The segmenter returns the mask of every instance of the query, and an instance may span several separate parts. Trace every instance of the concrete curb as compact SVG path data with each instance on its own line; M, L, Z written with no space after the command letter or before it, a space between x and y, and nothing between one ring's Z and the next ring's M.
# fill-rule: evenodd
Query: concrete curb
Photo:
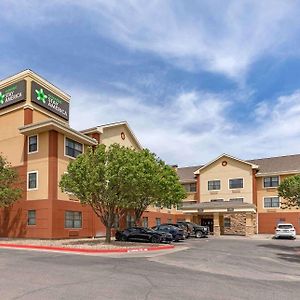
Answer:
M30 245L8 244L4 244L0 243L0 248L13 248L17 249L34 250L59 251L66 252L93 254L116 253L129 253L146 252L150 251L167 250L174 249L175 246L173 245L154 246L148 247L125 248L107 249L96 249L78 248L56 247L48 246Z

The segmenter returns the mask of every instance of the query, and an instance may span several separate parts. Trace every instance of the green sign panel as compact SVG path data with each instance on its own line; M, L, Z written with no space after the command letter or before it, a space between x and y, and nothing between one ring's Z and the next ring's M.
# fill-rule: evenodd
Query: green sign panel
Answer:
M33 81L31 87L31 96L32 102L33 102L50 111L54 113L67 120L69 120L69 103L61 98L55 95L44 87Z
M0 89L0 109L2 109L11 105L18 103L22 101L25 101L26 97L26 82L27 81L23 80L2 89Z

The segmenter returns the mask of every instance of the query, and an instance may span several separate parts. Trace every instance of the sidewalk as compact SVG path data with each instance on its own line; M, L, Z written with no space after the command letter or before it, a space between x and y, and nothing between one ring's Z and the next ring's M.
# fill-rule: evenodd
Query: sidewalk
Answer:
M0 238L0 249L5 248L31 250L52 251L76 253L89 254L98 254L121 253L133 253L166 250L174 249L174 245L165 244L161 244L122 242L118 242L114 241L110 244L105 244L103 239L92 239L60 240L50 240L28 239L14 239Z

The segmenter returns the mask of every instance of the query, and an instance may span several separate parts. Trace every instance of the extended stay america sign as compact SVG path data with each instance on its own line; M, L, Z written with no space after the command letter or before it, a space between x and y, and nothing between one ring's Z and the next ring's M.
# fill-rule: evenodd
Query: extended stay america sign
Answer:
M27 81L23 80L18 82L1 89L0 90L0 109L4 108L11 105L18 103L25 100L26 98L26 82Z
M69 103L61 98L55 95L45 88L37 83L33 81L31 87L31 94L32 102L33 102L50 111L54 113L67 120L69 120Z

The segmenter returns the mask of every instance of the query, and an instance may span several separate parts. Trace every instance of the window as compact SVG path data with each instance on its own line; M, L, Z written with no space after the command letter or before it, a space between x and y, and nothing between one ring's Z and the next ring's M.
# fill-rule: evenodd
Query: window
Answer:
M36 225L36 210L28 210L28 217L27 221L28 219L27 224L30 225Z
M229 189L243 188L243 179L241 178L237 178L239 179L229 179Z
M224 228L230 228L231 226L231 219L229 218L224 218Z
M225 200L223 199L212 199L209 201L214 202L222 202Z
M119 227L119 217L120 216L116 215L115 216L113 227L116 229L120 228Z
M208 190L220 190L220 180L210 180L212 181L208 181Z
M235 202L242 203L243 202L243 198L232 198L228 200L231 202Z
M189 184L185 184L183 185L187 193L188 192L196 192L196 183L191 183Z
M183 206L183 203L181 202L179 203L178 203L176 208L177 210L181 210Z
M78 155L82 154L83 150L83 146L82 144L72 140L68 138L66 138L65 141L65 155L76 158Z
M33 135L35 136L30 136L28 139L28 153L30 153L37 152L38 150L38 140L37 135Z
M279 208L280 206L279 197L265 197L264 200L264 208Z
M148 217L143 217L142 223L144 228L148 228Z
M30 173L29 171L28 176L27 178L28 182L27 184L28 190L37 189L37 172L35 171L31 172Z
M82 214L81 212L71 211L65 211L65 228L81 228L82 226Z
M134 217L129 214L127 214L126 219L126 224L127 228L133 227L135 224L135 222Z
M279 176L272 176L270 177L264 177L263 180L263 184L264 188L274 187L278 187L279 185Z
M167 221L167 223L172 223L172 219L169 218Z
M156 218L156 226L159 226L161 223L161 219L160 218Z

